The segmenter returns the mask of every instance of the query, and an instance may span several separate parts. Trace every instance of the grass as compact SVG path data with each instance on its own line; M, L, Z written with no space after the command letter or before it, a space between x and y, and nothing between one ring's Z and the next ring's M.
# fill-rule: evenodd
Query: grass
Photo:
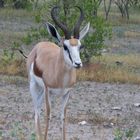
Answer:
M9 137L8 135L5 139L9 138L8 139L24 140L25 140L25 136L26 130L23 122L19 121L16 122L14 122L10 125L12 125L11 128L11 132L10 130ZM28 140L35 140L36 139L36 135L33 131L29 136L28 134ZM0 131L0 140L3 140L5 135L5 132L4 131Z
M21 40L25 34L25 32L19 32L5 31L0 31L0 48L4 49L5 48L10 48L13 42L19 40Z
M128 140L132 140L132 138L134 134L135 130L131 128L128 129L124 131L123 131L120 129L116 129L114 133L115 137L114 140L121 140L125 139Z
M115 82L120 83L125 83L140 84L140 60L139 62L140 55L138 54L121 55L115 54L109 54L111 55L106 55L98 57L94 57L91 63L90 64L86 64L83 68L77 71L77 76L79 81L88 81L107 82L111 83ZM9 62L5 62L1 60L0 65L0 74L15 76L20 76L27 77L26 67L26 63L24 59L16 59Z
M91 61L95 61L94 62L87 65L82 69L77 72L78 74L78 80L83 80L81 81L87 80L92 81L103 82L107 82L111 83L115 82L122 83L128 83L139 84L140 82L140 65L139 58L140 58L139 54L120 55L115 54L117 55L107 55L96 58Z
M135 31L125 31L124 34L125 37L140 37L140 32L138 31L139 32Z
M118 7L117 8L116 4L113 4L112 2L112 4L108 18L108 21L114 25L118 25L129 24L140 24L140 20L139 16L140 10L138 7L130 7L129 10L129 15L130 19L129 20L125 19L122 19L121 14ZM104 10L104 8L103 3L102 3L98 11L98 15L103 16L101 17L105 17ZM108 0L107 3L108 5Z
M121 13L115 12L111 12L109 16L109 21L114 25L130 24L139 24L140 22L140 18L139 18L137 13L132 14L132 16L130 13L130 19L129 20L125 19L122 19L121 15L119 14Z
M18 10L11 8L0 8L0 17L6 19L11 18L9 19L15 18L13 19L20 17L18 18L23 18L24 16L24 20L26 18L30 18L35 15L35 11L29 11L22 9L18 9Z
M77 71L78 80L81 81L90 81L105 82L114 83L112 82L125 83L140 84L140 64L139 57L140 59L140 54L131 54L127 55L109 54L111 55L106 55L98 57L93 58L92 62L90 64L86 64L83 68ZM27 77L26 67L26 63L25 59L24 59L18 58L20 59L15 59L8 62L3 60L2 58L0 61L0 74L15 76L22 76Z
M113 65L116 61L119 61L125 64L125 66L128 65L126 66L139 67L140 69L140 64L139 57L140 59L140 54L129 54L125 55L117 54L106 54L108 55L104 55L100 57L93 58L93 60L92 61L105 63L109 65Z
M34 22L35 20L34 18L36 14L36 11L29 11L21 9L17 10L12 8L0 8L0 16L1 20L0 29L1 27L0 34L0 48L6 48L11 47L12 43L15 41L19 42L27 32L30 28L32 25L32 27L36 27L38 25Z
M12 60L8 62L1 59L0 62L0 74L9 75L14 76L12 75L17 76L15 75L22 76L27 76L26 69L26 67L25 62L26 64L25 60L21 59L18 59Z
M78 79L79 81L87 80L101 82L111 82L109 83L115 82L126 83L126 82L130 83L139 84L140 82L140 63L139 58L140 58L139 54L127 54L129 55L109 54L111 55L106 55L99 57L93 58L93 59L90 64L85 65L82 69L77 71ZM3 58L1 55L0 60L0 74L9 75L27 76L25 64L25 60L22 59L18 57L12 60L8 61L7 62L7 58ZM7 22L11 21L16 20L18 24L18 26L20 25L21 21L30 21L32 24L33 22L31 18L35 15L35 11L31 11L10 9L0 9L0 16L2 20ZM1 51L2 49L10 47L13 42L18 40L19 41L25 35L26 31L26 29L17 31L11 30L10 24L8 23L7 23L5 28L4 29L0 31L0 47ZM109 21L114 25L122 25L125 23L129 29L129 24L127 23L140 23L140 19L137 17L139 16L138 12L134 12L133 15L130 15L130 21L122 21L121 17L117 9L116 8L111 11L109 18ZM136 33L131 31L121 32L126 37L139 37L139 33ZM103 9L100 9L98 13L99 15L103 15ZM115 62L121 62L121 65L119 65Z

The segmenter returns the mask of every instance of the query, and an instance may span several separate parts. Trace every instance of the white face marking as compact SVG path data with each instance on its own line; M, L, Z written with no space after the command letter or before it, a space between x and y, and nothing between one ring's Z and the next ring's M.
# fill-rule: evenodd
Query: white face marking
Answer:
M65 46L67 47L68 51L66 50L64 50L64 58L67 63L71 66L77 68L82 67L82 62L80 56L80 48L81 44L79 40L78 39L78 43L77 46L71 46L69 40L65 40L64 43Z

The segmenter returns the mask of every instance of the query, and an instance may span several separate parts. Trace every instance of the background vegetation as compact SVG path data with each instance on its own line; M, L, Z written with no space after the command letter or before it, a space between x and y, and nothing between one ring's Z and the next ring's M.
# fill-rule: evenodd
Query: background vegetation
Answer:
M0 0L0 16L3 22L5 22L6 30L4 26L1 28L0 35L1 39L0 40L1 55L0 62L0 73L2 74L19 75L26 76L25 61L18 53L18 49L20 48L28 54L31 49L33 45L42 40L51 40L51 38L49 37L46 29L42 23L42 21L46 21L53 22L50 16L50 11L53 6L57 4L60 8L60 11L57 13L59 18L67 24L67 26L72 28L76 21L79 15L79 11L73 5L78 5L84 10L85 16L85 20L83 23L81 28L86 25L87 21L91 23L90 32L85 38L83 42L82 42L85 46L81 54L84 62L86 63L84 68L78 72L79 80L93 80L103 82L122 82L139 83L140 81L139 74L140 70L139 65L139 53L131 51L126 51L126 53L112 54L112 50L116 48L116 44L111 44L114 40L124 38L128 38L128 40L133 41L132 39L136 39L140 36L139 32L139 28L140 19L138 18L140 11L140 2L137 0L89 0L85 2L84 0L53 0L49 1L33 0L24 0L26 1L18 0ZM14 21L17 21L17 25L21 23L21 26L16 26ZM124 48L124 45L118 47L120 50ZM62 31L58 29L62 36L63 36ZM129 48L127 48L131 50L131 43ZM129 47L129 44L125 45ZM126 29L123 28L125 25Z

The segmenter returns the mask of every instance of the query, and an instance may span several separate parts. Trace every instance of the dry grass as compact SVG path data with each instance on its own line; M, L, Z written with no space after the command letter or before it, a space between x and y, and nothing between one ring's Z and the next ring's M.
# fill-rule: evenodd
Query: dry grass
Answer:
M0 48L8 48L9 46L9 49L14 41L16 42L17 40L21 40L25 34L25 32L19 32L5 31L1 31L0 34Z
M86 65L85 67L77 72L78 76L78 80L88 80L92 81L92 80L100 82L108 82L112 83L113 82L124 83L128 83L139 84L140 82L140 67L139 56L137 53L136 55L130 54L130 55L123 56L125 55L111 55L103 56L99 58L94 59L94 63Z
M125 33L124 31L124 36L127 37L140 37L140 32L132 31L126 31Z
M133 55L122 55L124 56L118 55L107 55L93 59L92 63L87 65L83 68L77 72L78 76L78 80L92 80L100 82L120 82L125 83L123 82L136 83L140 83L140 60L139 62L140 55L136 54L137 55L131 54ZM25 76L27 75L25 64L25 60L19 59L13 60L7 63L5 63L0 57L0 74L14 75ZM25 20L29 20L35 13L33 12L29 12L25 10L17 10L19 11L12 9L0 9L0 15L1 19L3 19L7 21L10 21L16 18L17 21L21 21L21 19ZM16 32L11 31L13 30L7 30L12 28L5 28L7 29L1 31L0 34L0 48L3 49L3 48L11 46L11 45L13 41L21 40L21 39L26 31L20 32L22 31ZM113 10L110 14L109 19L112 23L112 24L118 22L123 24L122 20L117 20L122 16L117 12L113 12ZM130 23L132 19L133 21L134 22L140 23L140 19L137 17L140 15L136 14L133 16L130 15ZM125 32L124 35L127 36L133 37L137 36L137 35L131 32ZM116 61L123 63L121 65L117 65ZM99 10L99 15L103 15L102 9L100 12Z
M129 54L125 55L117 54L107 54L100 57L96 57L95 59L95 56L92 60L92 61L97 62L101 62L109 65L113 65L116 61L123 62L121 63L126 64L124 66L128 65L126 66L139 67L140 69L140 63L139 58L140 60L140 54L136 53L138 54Z
M6 62L2 60L0 60L0 74L9 75L14 75L23 76L27 76L25 62L25 60L19 59L15 59L17 60L13 60L9 62Z
M113 2L111 6L111 8L109 14L108 19L113 25L117 25L130 24L140 24L139 12L140 12L138 7L129 7L129 20L128 20L124 18L122 18L120 11L116 4ZM103 2L99 8L98 12L98 16L99 15L103 17L105 17L104 9ZM106 1L108 6L109 2L109 1Z
M1 8L0 11L0 17L4 18L8 18L12 19L10 18L20 17L24 17L25 18L34 16L35 12L33 11L29 11L22 9L17 10L12 8Z
M84 65L84 67L80 70L77 71L78 79L80 81L87 81L108 82L112 83L113 82L124 83L128 83L139 84L140 82L140 60L139 62L140 55L138 54L120 55L115 55L111 54L113 55L107 55L99 57L93 58L92 63ZM25 63L26 63L25 60L21 59L15 59L17 60L13 60L8 63L6 63L1 60L0 63L0 74L11 75L23 76L27 76L26 68Z
M117 25L130 24L140 24L140 18L138 16L140 15L136 14L130 14L130 19L128 20L124 18L124 20L119 13L114 14L116 13L111 13L109 19L113 25Z

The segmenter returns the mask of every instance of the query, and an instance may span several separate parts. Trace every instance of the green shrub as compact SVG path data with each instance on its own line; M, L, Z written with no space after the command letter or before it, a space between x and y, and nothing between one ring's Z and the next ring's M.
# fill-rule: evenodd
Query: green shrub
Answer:
M84 62L89 62L91 57L94 55L99 55L101 54L101 50L105 47L104 44L105 39L107 39L111 37L111 26L102 18L94 15L93 13L95 10L93 7L95 8L95 3L91 1L92 0L86 2L83 0L79 1L81 0L76 1L74 0L70 2L69 0L63 1L64 0L59 0L55 1L54 0L47 2L43 5L37 9L35 9L39 11L35 13L37 13L35 16L35 22L39 24L40 24L41 28L32 28L22 40L22 43L29 45L33 42L35 43L43 38L49 38L47 31L41 22L47 19L47 21L51 22L52 23L53 22L50 16L50 12L51 8L55 5L57 5L60 7L60 11L58 12L57 13L58 18L63 22L65 22L68 28L73 29L73 27L77 21L77 20L79 17L79 12L78 8L75 8L74 5L80 6L83 10L85 14L85 19L82 25L83 28L89 21L90 23L90 30L88 34L85 38L82 43L86 46L83 52L80 53L82 53L82 57ZM63 35L62 31L58 28L58 29L60 33L62 37ZM96 3L97 5L96 10L98 9L99 5ZM95 29L95 33L94 31Z

